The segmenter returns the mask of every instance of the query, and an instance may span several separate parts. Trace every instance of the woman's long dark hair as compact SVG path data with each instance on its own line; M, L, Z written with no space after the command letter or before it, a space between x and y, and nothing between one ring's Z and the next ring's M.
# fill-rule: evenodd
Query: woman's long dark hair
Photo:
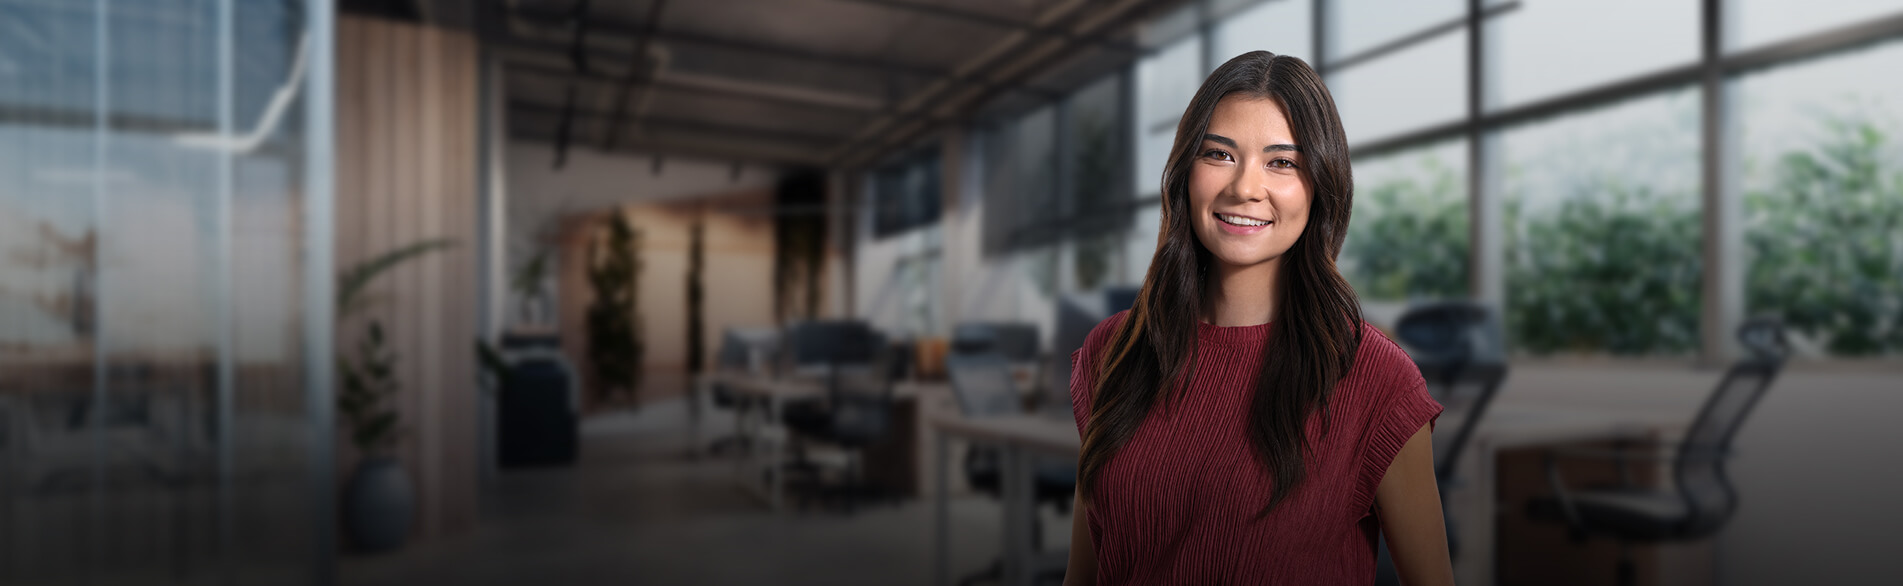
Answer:
M1189 175L1218 101L1232 95L1273 99L1283 107L1302 153L1302 166L1312 194L1307 226L1284 256L1277 282L1281 294L1250 406L1248 432L1254 452L1275 485L1261 514L1265 514L1301 486L1304 479L1305 423L1310 413L1326 409L1333 388L1350 370L1361 340L1360 311L1354 292L1334 265L1349 224L1352 182L1346 138L1334 104L1319 76L1301 59L1258 51L1232 58L1204 80L1180 121L1162 181L1163 209L1157 247L1137 301L1100 354L1080 461L1080 481L1087 496L1111 460L1159 403L1168 404L1193 378L1198 326L1205 307L1205 269L1214 261L1193 230L1188 191Z

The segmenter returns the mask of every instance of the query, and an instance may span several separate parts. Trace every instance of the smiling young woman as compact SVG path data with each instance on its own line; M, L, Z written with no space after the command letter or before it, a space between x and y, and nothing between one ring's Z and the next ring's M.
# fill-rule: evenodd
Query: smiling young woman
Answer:
M1432 464L1431 428L1442 408L1429 397L1417 368L1393 342L1362 321L1354 292L1334 267L1351 215L1352 184L1345 136L1332 100L1319 77L1300 59L1257 51L1236 57L1209 75L1181 119L1163 179L1163 214L1157 249L1134 308L1102 321L1073 357L1072 400L1084 441L1067 584L1368 584L1374 580L1377 536L1384 531L1400 577L1409 585L1453 583Z

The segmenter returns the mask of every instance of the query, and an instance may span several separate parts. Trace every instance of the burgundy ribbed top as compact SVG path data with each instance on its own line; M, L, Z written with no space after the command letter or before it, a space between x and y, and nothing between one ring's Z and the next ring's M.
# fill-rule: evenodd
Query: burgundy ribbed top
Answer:
M1372 513L1374 492L1391 461L1413 433L1439 416L1442 407L1429 396L1417 367L1401 349L1378 330L1364 324L1364 338L1349 374L1336 388L1329 403L1327 436L1322 435L1322 412L1308 419L1307 480L1260 521L1254 516L1267 501L1272 484L1253 455L1246 433L1249 402L1271 324L1228 328L1199 323L1199 349L1194 377L1177 405L1155 409L1104 470L1092 495L1089 519L1099 584L1370 584L1374 579L1377 520ZM1097 359L1127 311L1100 322L1073 357L1071 392L1080 434L1088 420Z

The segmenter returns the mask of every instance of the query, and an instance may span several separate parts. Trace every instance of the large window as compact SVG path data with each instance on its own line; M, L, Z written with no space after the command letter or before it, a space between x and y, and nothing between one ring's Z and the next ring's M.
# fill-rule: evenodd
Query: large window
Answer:
M1894 42L1845 55L1748 76L1733 82L1740 112L1735 116L1740 144L1745 304L1750 315L1778 315L1805 347L1842 356L1903 352L1903 106L1903 77L1892 74L1903 57L1903 43Z
M1219 22L1211 33L1212 54L1216 65L1236 56L1250 51L1265 50L1280 55L1291 55L1312 62L1313 50L1313 2L1301 0L1280 0L1262 2L1231 15Z
M1168 46L1137 62L1135 66L1135 125L1136 146L1133 182L1135 193L1153 195L1160 193L1161 178L1180 119L1204 77L1202 37L1192 36Z
M1833 28L1861 24L1875 19L1903 13L1903 0L1808 0L1800 3L1783 0L1728 0L1727 7L1733 40L1727 43L1731 48L1748 48Z
M1057 288L1140 282L1153 253L1161 215L1157 191L1180 117L1207 71L1238 54L1256 49L1300 56L1322 70L1354 152L1355 210L1339 266L1365 302L1388 312L1433 299L1472 298L1499 308L1513 347L1525 354L1736 357L1731 333L1742 318L1764 314L1781 316L1796 335L1800 354L1850 356L1903 352L1903 235L1903 77L1892 72L1903 57L1903 0L1779 1L1485 0L1478 15L1463 0L1200 0L1146 25L1142 51L1129 65L1124 145L1093 138L1092 113L1112 111L1107 82L1071 89L1048 106L1007 122L986 152L987 185L1010 185L1009 201L986 209L1009 229L987 223L986 232L1011 233L1017 250L1038 250ZM1028 228L1022 223L1048 208L1066 216L1098 197L1089 155L1105 145L1128 153L1129 212L1114 214L1120 228L1096 232ZM1470 16L1485 23L1476 37Z
M1355 190L1351 223L1338 266L1364 301L1403 301L1465 298L1468 294L1470 245L1465 140L1456 140L1353 163Z
M1681 90L1510 129L1501 135L1506 266L1506 325L1512 346L1535 353L1603 351L1621 355L1686 353L1698 349L1702 268L1697 97L1695 91Z
M1093 236L1118 230L1127 224L1133 190L1122 179L1125 170L1129 169L1128 127L1122 75L1109 75L1080 89L1063 101L1061 125L1062 181L1059 187L1062 196L1057 212L1064 220L1062 231L1081 236Z
M1336 101L1349 140L1353 145L1391 136L1437 123L1453 122L1464 116L1467 110L1466 76L1467 68L1465 33L1442 35L1404 50L1328 74L1326 81Z
M310 73L331 64L328 2L319 23L312 7L293 1L210 2L178 0L99 2L0 0L0 582L36 584L119 581L295 583L307 582L333 546L326 519L332 486L311 471L331 464L330 423L308 407L328 400L330 324L312 322L330 302L330 202L327 129L307 127L307 114L326 120L333 86Z
M942 208L941 199L940 155L938 149L930 148L892 163L875 172L873 233L874 237L886 237L916 227L935 223L940 217Z
M1518 9L1507 12L1491 21L1499 33L1491 38L1499 45L1487 55L1497 61L1496 96L1501 106L1516 105L1593 85L1693 62L1699 58L1699 0L1520 0ZM1619 30L1617 41L1607 39L1608 30Z
M1329 59L1340 59L1362 53L1413 35L1418 31L1466 16L1466 2L1462 0L1412 0L1408 1L1376 0L1333 0L1329 2L1327 51Z

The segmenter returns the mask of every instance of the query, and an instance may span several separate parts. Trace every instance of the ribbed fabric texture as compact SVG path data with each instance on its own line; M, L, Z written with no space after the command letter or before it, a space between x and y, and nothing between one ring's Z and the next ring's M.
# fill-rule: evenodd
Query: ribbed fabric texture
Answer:
M1374 492L1391 461L1413 433L1439 416L1442 407L1429 396L1417 367L1397 345L1375 328L1364 325L1364 338L1349 375L1337 386L1330 400L1325 437L1321 411L1309 416L1305 482L1264 519L1254 517L1268 499L1273 485L1254 456L1247 435L1247 413L1271 325L1220 327L1200 323L1197 368L1190 385L1175 404L1155 409L1105 469L1090 499L1089 522L1100 584L1372 584L1379 522L1372 512ZM1080 434L1088 422L1097 360L1126 311L1102 321L1073 356L1072 397Z

